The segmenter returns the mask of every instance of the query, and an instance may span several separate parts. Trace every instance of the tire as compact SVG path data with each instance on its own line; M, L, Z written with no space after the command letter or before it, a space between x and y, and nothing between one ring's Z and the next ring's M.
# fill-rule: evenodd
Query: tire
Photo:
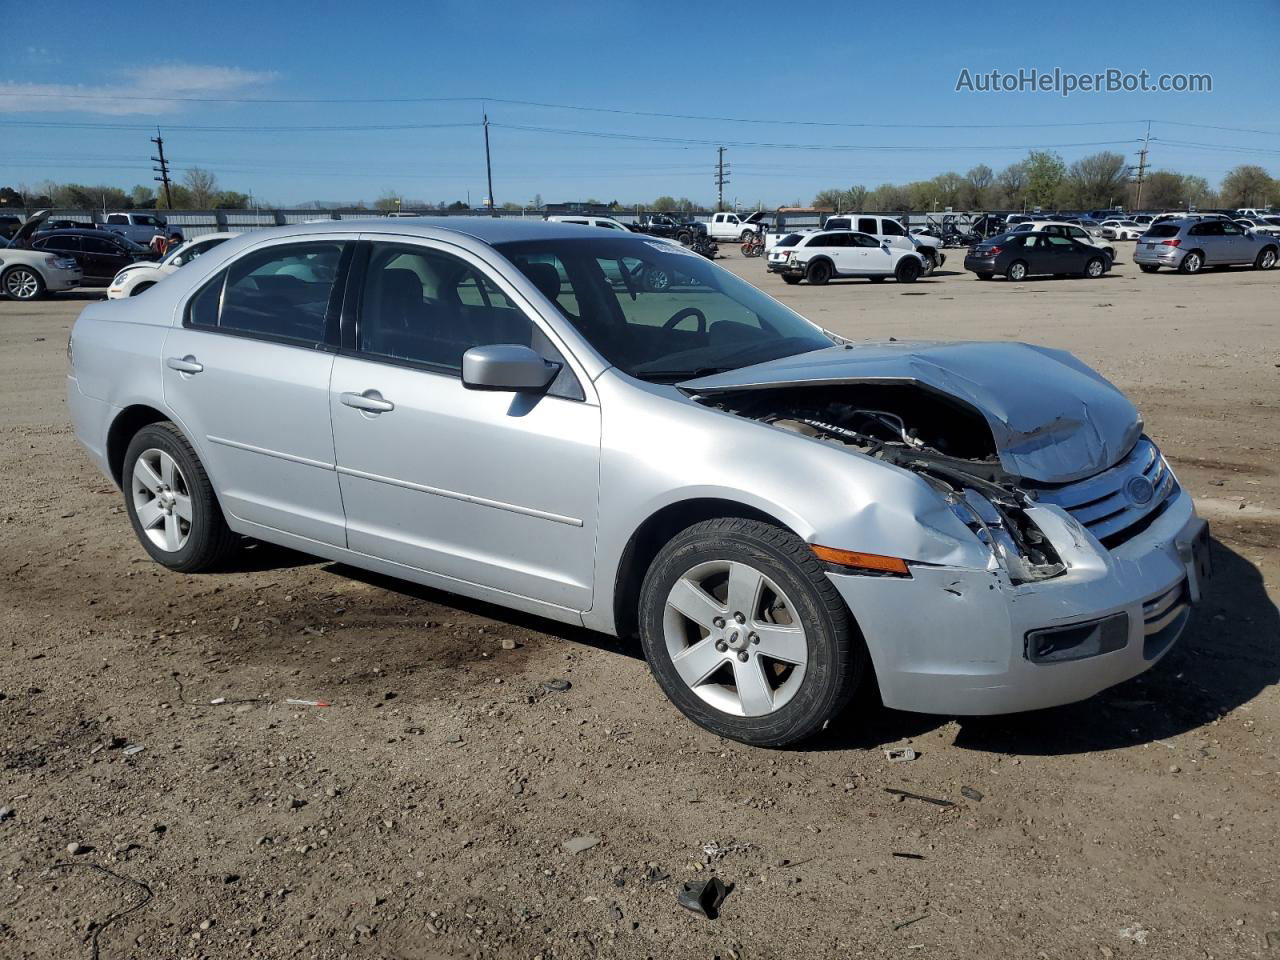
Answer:
M1197 251L1189 251L1183 258L1178 267L1179 272L1185 274L1194 274L1199 272L1204 264L1202 255Z
M1024 261L1015 261L1007 268L1006 275L1006 279L1015 282L1019 282L1025 279L1027 275L1027 266Z
M894 276L898 283L914 283L922 274L923 268L919 262L913 258L905 257L896 265Z
M789 285L794 285L799 284L802 278L796 276L783 274L782 278L785 283Z
M817 285L824 285L831 279L832 273L832 269L830 263L825 260L816 260L809 265L807 269L805 278L810 284Z
M237 538L227 525L208 477L194 449L173 423L162 421L144 426L131 440L125 455L122 483L127 514L139 541L153 559L172 570L189 573L214 569L224 565L236 548Z
M936 257L930 253L921 253L924 261L924 266L920 276L927 277L931 276L937 266Z
M872 283L880 283L884 282L886 278L883 276L876 275L878 276L872 276L868 278Z
M754 234L753 231L747 230L743 230L738 237L740 243L745 243L752 238Z
M849 612L808 545L789 531L755 520L724 518L700 522L677 535L660 551L646 574L640 597L641 638L652 674L669 698L686 717L715 734L757 746L781 748L818 733L846 707L869 672L869 658ZM741 586L740 596L759 605L754 609L734 609L729 576ZM708 622L706 628L677 608L676 603Z
M1099 279L1105 274L1106 268L1106 264L1103 258L1092 258L1086 263L1085 267L1084 276L1091 279Z
M154 282L145 282L137 285L130 293L130 297L136 296L156 285Z
M1139 264L1140 270L1146 273L1154 273L1158 271L1159 267L1158 265L1150 264Z
M1273 268L1277 261L1277 250L1273 247L1265 247L1258 255L1254 263L1254 268L1261 270L1268 270Z
M983 272L981 273L976 273L976 279L982 281L987 281L991 280L993 275L990 273Z
M10 299L23 302L36 300L43 296L46 290L46 285L40 273L34 268L19 264L5 271L0 280L0 287Z
M644 274L644 281L646 286L650 291L657 292L662 292L668 290L671 284L671 275L666 271L657 267L649 267Z

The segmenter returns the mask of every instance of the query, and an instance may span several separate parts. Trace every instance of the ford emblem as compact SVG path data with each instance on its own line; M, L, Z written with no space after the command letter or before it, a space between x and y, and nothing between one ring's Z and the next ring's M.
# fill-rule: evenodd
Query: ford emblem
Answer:
M1152 483L1144 476L1134 476L1125 483L1125 490L1128 497L1135 506L1144 506L1152 500L1155 494L1155 489Z

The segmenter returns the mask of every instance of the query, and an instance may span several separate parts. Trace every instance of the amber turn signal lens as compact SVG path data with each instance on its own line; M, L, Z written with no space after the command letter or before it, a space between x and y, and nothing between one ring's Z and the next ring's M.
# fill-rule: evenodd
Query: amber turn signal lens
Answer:
M901 576L910 576L910 571L905 560L900 558L846 550L812 544L811 549L817 557L825 562L844 567Z

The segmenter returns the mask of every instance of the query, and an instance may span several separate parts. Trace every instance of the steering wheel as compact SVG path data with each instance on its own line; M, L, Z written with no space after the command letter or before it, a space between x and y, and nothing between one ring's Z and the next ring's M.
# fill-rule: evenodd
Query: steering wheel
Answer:
M706 333L707 325L707 321L704 313L699 309L695 307L686 307L677 312L664 323L663 330L672 330L686 317L693 316L697 318L697 333L702 334Z

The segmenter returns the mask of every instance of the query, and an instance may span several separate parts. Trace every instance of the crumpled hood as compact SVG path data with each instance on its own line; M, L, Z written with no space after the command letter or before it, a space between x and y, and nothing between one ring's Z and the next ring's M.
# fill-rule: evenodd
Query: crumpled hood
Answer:
M964 402L981 413L990 426L1001 463L1006 471L1039 482L1064 483L1090 476L1118 462L1142 434L1143 424L1137 409L1118 389L1068 352L1028 344L1007 342L921 342L869 341L825 349L679 383L681 389L704 395L739 390L840 383L914 383Z

